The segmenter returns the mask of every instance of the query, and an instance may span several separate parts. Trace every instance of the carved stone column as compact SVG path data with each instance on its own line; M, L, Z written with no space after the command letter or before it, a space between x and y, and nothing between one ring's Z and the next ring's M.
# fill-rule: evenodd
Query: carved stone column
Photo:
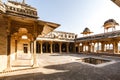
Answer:
M62 53L61 48L61 41L59 44L59 53Z
M31 58L33 59L33 52L34 54L33 49L34 43L35 42L31 41L31 56L32 54Z
M41 40L40 45L40 49L42 55L43 53L43 44Z
M36 55L36 39L38 35L37 30L37 22L34 22L34 27L33 38L34 44L33 49L34 47L33 51L34 49L33 58L33 67L38 67Z
M17 60L17 40L15 40L15 60Z
M99 42L97 42L97 53L99 53Z
M10 71L11 69L11 67L10 57L11 53L11 33L10 29L11 25L11 21L9 19L8 23L7 34L7 68L3 71Z
M11 35L7 35L7 69L6 67L5 71L10 71L11 69L10 57L11 53Z
M113 53L115 54L116 53L116 49L115 42L113 42Z
M53 47L52 49L53 42L50 42L50 52L52 55L53 51Z
M114 54L117 53L119 53L118 44L117 40L116 42L113 43L113 48Z
M86 47L86 43L84 46L85 50L85 54L87 50Z
M80 48L80 52L83 52L83 43L81 43L79 44Z
M33 67L38 67L36 56L36 38L34 41L34 47L33 60Z
M101 51L104 52L105 46L105 45L102 41L101 46Z
M95 49L95 44L97 43L93 43L93 52L97 51Z
M66 45L67 53L69 53L69 43L66 44L67 46Z
M89 54L91 51L91 47L92 47L91 43L88 43L88 50Z

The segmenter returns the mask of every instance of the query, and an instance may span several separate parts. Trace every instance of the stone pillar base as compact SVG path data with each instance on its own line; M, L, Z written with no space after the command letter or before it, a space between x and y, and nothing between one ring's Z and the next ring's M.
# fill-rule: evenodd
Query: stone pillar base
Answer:
M38 63L34 64L33 63L32 67L39 67Z
M12 70L11 68L6 68L6 69L2 71L4 72L8 72Z
M42 54L43 54L43 52L39 53Z

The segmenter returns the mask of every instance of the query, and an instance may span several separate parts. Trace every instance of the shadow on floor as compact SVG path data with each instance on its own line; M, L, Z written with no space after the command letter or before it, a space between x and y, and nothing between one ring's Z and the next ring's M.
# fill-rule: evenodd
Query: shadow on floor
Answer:
M14 76L9 76L0 78L0 80L120 80L120 62L118 63L117 63L107 66L99 68L98 68L91 66L83 64L76 62L71 62L73 63L69 63L57 65L45 66L44 68L48 69L61 70L67 70L67 72L59 72L50 74L46 74L42 73L42 70L41 72L37 72L33 71L32 73L19 75L16 76L12 75Z

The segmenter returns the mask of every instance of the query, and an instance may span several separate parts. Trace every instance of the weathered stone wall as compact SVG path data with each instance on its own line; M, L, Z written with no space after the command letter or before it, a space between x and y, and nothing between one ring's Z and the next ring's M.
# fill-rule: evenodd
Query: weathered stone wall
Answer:
M22 39L24 40L20 39L18 40L17 41L17 58L19 58L23 56L21 55L27 54L31 54L30 51L30 43L29 39L27 40L26 40ZM11 43L11 59L14 60L15 60L15 39L12 38ZM28 44L28 53L24 53L23 48L23 44Z
M7 66L7 55L0 55L0 72L4 72L2 71L5 70Z
M6 33L7 23L3 18L1 14L0 17L0 72L6 68L7 60L7 34Z
M6 32L6 28L7 24L3 18L2 17L1 15L0 17L0 55L6 55L6 51L7 47L6 44L7 46L7 39L6 41L7 37L5 36L7 36Z
M28 53L30 53L30 44L29 40L21 40L23 39L19 40L17 46L17 50L18 54L23 54L24 53L23 48L23 44L28 44Z
M7 36L6 32L7 22L3 19L1 15L0 16L0 55L6 55L7 45L6 47L7 43L6 45L7 41Z

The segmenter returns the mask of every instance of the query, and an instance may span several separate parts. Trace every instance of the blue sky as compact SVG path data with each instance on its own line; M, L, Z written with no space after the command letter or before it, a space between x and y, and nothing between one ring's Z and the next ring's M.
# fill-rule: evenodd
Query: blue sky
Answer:
M91 29L90 30L94 32L93 34L103 33L104 32L104 28L102 27L105 21L112 18L113 19L115 19L120 25L120 8L110 0L26 0L26 3L31 5L37 8L38 10L38 14L40 18L39 19L47 21L54 22L62 25L59 28L55 29L61 31L72 32L78 34L79 36L83 36L79 34L87 27ZM119 25L117 28L118 29L120 29ZM21 0L16 0L19 1L23 1Z

